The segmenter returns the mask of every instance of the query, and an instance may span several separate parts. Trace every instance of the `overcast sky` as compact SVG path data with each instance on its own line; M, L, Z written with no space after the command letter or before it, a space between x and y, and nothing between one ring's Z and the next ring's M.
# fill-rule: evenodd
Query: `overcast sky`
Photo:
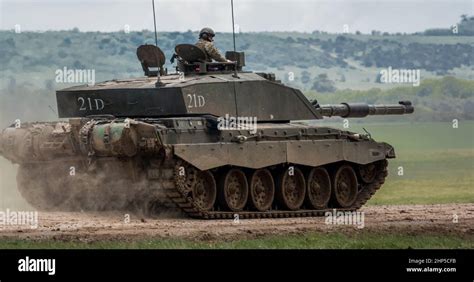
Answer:
M413 32L435 27L449 27L458 22L461 14L474 15L474 0L351 0L313 0L234 0L236 23L243 32L252 31L293 31L310 32L314 30L321 30L331 32L342 32L345 24L349 27L349 32L359 31L366 33L375 30L394 32ZM16 23L20 25L22 31L31 30L62 30L76 27L83 31L122 31L127 24L131 30L153 29L153 21L151 0L88 0L84 1L70 0L0 0L0 29L14 29ZM155 0L157 15L158 31L175 31L198 30L204 26L211 26L217 31L231 31L230 0Z

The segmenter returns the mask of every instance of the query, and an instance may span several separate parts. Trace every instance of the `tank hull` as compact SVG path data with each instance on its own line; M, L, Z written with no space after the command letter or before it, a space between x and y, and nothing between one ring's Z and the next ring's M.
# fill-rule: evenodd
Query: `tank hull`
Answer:
M332 209L353 210L360 208L382 185L387 174L387 159L395 157L393 148L387 144L374 141L370 137L332 128L294 123L269 123L257 124L256 128L245 127L222 129L215 119L207 117L187 117L183 118L139 119L78 118L65 122L23 124L20 128L11 127L4 130L0 138L0 152L5 158L20 165L17 180L20 192L30 204L41 210L119 210L153 214L178 210L194 218L245 218L315 216Z

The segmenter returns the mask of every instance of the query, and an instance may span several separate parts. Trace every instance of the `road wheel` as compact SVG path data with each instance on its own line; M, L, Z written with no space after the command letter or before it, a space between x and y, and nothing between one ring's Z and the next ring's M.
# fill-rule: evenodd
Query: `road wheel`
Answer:
M248 184L247 179L243 171L239 169L230 169L220 180L218 185L219 195L219 203L224 209L232 211L239 211L243 210L247 202L248 194Z
M330 199L331 195L331 181L330 176L326 169L322 167L316 167L311 170L308 176L307 181L306 201L306 205L312 209L322 209L326 208Z
M279 205L288 210L298 210L302 205L304 201L306 188L304 175L299 168L295 167L290 167L282 172L281 171L277 179L277 190L276 188L277 201Z
M376 163L368 163L370 164L363 165L359 165L358 167L358 171L360 178L364 183L369 184L374 182L378 172L378 167Z
M357 177L352 167L348 165L342 165L337 171L334 176L333 183L333 194L336 201L339 206L343 208L347 208L351 206L355 201L357 197L358 190L358 186Z
M207 171L201 171L196 174L196 180L192 190L193 198L195 203L201 210L208 211L212 209L214 205L216 198L216 183L214 177L211 172Z
M252 209L260 211L266 211L270 209L273 202L275 191L275 187L273 178L271 173L266 169L260 169L253 172L249 180L250 184L249 200L249 204Z

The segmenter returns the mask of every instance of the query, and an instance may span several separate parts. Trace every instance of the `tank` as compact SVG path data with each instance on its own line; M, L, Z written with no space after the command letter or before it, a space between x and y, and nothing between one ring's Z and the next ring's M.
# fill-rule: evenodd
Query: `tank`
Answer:
M263 218L317 216L334 209L348 211L360 209L383 184L387 175L388 159L395 158L394 148L387 143L375 141L368 133L357 133L324 126L319 121L326 117L362 118L371 115L399 115L413 113L414 109L409 100L393 105L343 104L321 105L316 101L309 101L300 90L285 85L276 79L274 74L244 71L245 59L243 52L226 52L229 63L209 63L200 49L192 45L183 44L176 46L172 62L176 64L176 72L170 73L164 68L165 57L161 49L153 45L141 45L136 52L145 74L142 78L114 80L91 85L74 86L56 92L59 121L47 122L16 123L2 131L0 138L0 155L19 166L17 180L19 192L37 210L118 210L155 214L178 210L193 218L213 219L234 218Z

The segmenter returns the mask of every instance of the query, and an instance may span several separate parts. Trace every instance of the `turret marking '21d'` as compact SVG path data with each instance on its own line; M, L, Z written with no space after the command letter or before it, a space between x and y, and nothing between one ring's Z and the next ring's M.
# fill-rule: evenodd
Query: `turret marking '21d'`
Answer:
M57 91L58 116L69 121L23 123L20 128L10 127L4 130L0 137L0 154L19 166L18 187L23 196L36 208L44 210L139 210L152 214L177 209L194 218L234 218L235 213L243 218L310 216L318 215L329 209L355 210L361 207L382 185L387 174L387 159L395 157L394 148L388 144L374 141L370 136L318 125L309 125L296 120L319 120L325 116L362 117L369 115L404 114L414 112L411 103L406 101L393 105L342 104L336 105L322 105L307 100L301 91L284 85L272 74L241 71L245 61L243 52L227 52L225 57L233 62L214 63L202 60L203 56L195 46L182 44L176 47L177 73L169 74L163 69L164 55L158 47L148 45L140 46L137 53L146 75L142 78L109 81L93 85L78 86ZM222 125L223 117L234 117L233 121ZM255 123L240 124L247 117Z

